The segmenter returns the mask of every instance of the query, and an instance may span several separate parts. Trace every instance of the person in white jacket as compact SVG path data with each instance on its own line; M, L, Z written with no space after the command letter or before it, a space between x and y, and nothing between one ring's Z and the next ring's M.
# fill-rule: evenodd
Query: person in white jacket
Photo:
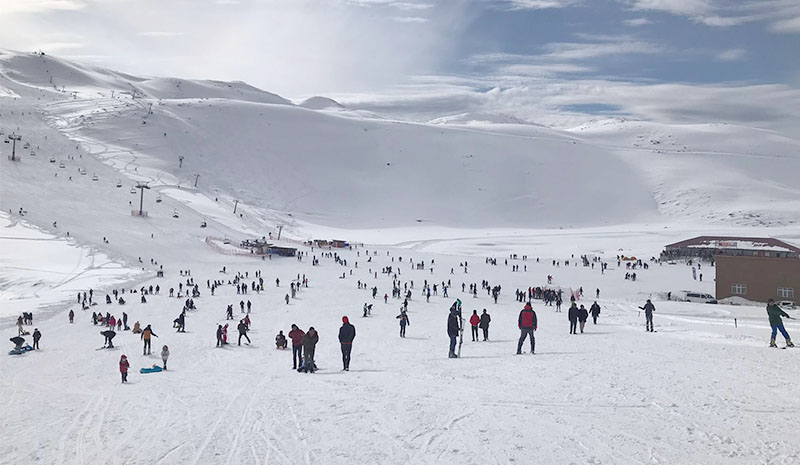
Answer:
M164 345L161 352L161 356L163 363L163 367L166 372L167 369L167 361L169 357L169 350L167 345Z

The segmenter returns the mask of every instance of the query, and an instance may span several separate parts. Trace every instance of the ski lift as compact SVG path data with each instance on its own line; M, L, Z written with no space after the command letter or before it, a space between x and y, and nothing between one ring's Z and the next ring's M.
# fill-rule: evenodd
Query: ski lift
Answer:
M179 215L177 210L176 208L173 212L173 213L172 217L175 218L179 218Z
M55 157L51 157L49 160L50 163L56 163L56 159Z
M136 188L132 186L130 192L132 194L136 194Z
M85 175L87 174L87 170L86 172L85 168L81 168L80 167L79 172L81 175Z
M207 226L206 220L204 219L201 224L200 227L202 228L206 228Z
M23 146L23 149L27 149L26 150L30 148L30 144L27 142L25 142Z
M99 179L99 178L96 174L95 172L92 177L92 181L98 181Z
M116 185L117 188L121 188L122 186L123 185L121 180L118 180L117 184Z
M155 201L157 202L155 203L161 203L162 201L161 194L159 193Z
M31 151L30 154L30 156L36 156L36 152L35 151Z
M62 160L59 165L59 168L66 168L66 166L64 162Z
M227 245L231 243L229 242L231 242L229 238L225 237L223 241L224 242L222 243Z

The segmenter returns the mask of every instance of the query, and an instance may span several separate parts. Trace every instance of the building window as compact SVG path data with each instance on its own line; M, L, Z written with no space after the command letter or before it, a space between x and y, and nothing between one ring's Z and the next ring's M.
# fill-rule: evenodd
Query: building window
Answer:
M793 288L778 288L777 291L777 296L780 298L794 298L794 295Z
M746 295L747 291L747 286L743 284L733 284L731 287L731 293L735 295Z

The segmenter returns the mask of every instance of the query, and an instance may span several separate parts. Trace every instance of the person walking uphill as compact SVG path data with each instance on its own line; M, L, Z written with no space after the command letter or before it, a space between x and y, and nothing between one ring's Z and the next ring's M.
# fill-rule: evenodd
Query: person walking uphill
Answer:
M568 317L570 324L570 334L577 334L577 326L579 313L579 309L573 301L568 311Z
M121 382L123 383L127 383L127 375L129 367L130 366L126 356L123 354L120 359L119 364L119 368L121 375Z
M654 332L653 323L653 312L656 310L650 299L647 299L646 303L643 307L639 307L640 309L645 311L646 321L646 331Z
M316 369L314 357L315 355L315 347L319 340L319 336L314 327L310 327L308 331L302 336L302 342L304 361L302 366L297 370L309 373L313 373Z
M766 309L767 311L772 331L771 336L770 347L778 347L775 341L777 333L779 330L786 341L786 347L794 347L789 335L784 326L782 321L782 317L793 319L775 304L774 299L769 299L768 304Z
M516 353L521 354L522 347L524 342L527 337L530 337L531 353L535 353L535 342L534 331L536 331L538 327L538 323L536 314L529 301L520 313L518 319L518 326L521 332Z
M302 355L303 353L302 339L305 334L302 330L297 327L296 324L292 324L291 327L292 328L288 335L292 342L293 369L297 370L298 365L302 365L303 361Z
M354 326L350 324L347 316L343 316L342 319L343 324L340 328L338 337L341 345L343 368L344 371L349 371L350 360L351 358L352 343L356 335L356 331Z
M39 347L39 341L41 337L41 332L37 329L39 328L35 328L34 332L32 333L33 345L33 349L38 351Z
M596 300L590 308L590 312L593 319L593 324L596 324L598 318L600 313L601 313L601 309L598 303L597 304Z
M459 317L458 311L455 305L450 308L450 312L448 316L447 329L447 333L450 340L449 349L449 358L457 358L456 351L455 353L456 348L457 338L460 330Z
M589 316L588 312L585 308L584 305L580 305L580 307L578 310L578 318L580 330L581 334L582 333L584 332L584 328Z
M406 331L406 327L411 324L406 311L401 309L401 313L395 318L400 320L399 324L400 326L400 337L405 338Z
M143 349L143 355L150 355L151 351L151 336L158 337L152 330L150 325L147 325L143 331L140 337L144 342Z
M471 329L472 341L474 342L479 340L478 331L478 326L480 322L480 317L477 313L477 310L473 310L473 313L470 318Z
M240 347L241 345L241 340L244 336L247 340L247 344L248 344L252 343L247 334L248 328L244 321L245 320L240 320L240 321L237 327L239 333L238 344Z
M488 333L489 325L491 321L491 318L486 309L484 309L480 317L480 321L479 326L483 332L483 341L488 341Z

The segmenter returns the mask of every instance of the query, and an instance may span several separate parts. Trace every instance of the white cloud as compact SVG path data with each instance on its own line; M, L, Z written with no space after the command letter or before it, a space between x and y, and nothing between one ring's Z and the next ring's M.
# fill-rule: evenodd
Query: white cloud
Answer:
M771 25L770 29L775 32L784 33L793 33L800 34L800 16L792 18L781 20L775 22Z
M613 55L644 54L648 54L657 53L663 51L663 47L644 41L624 41L620 42L576 43L567 42L546 44L543 48L546 52L543 57L555 60L582 60Z
M499 0L499 2L506 5L509 9L516 10L533 10L550 9L563 8L579 4L581 0Z
M727 62L734 61L739 61L745 58L747 54L746 50L742 48L734 48L725 50L717 55L716 58L719 61L723 61Z
M88 2L80 0L0 0L0 15L10 15L16 13L36 13L54 10L78 10L86 7Z
M397 22L406 23L423 23L428 22L428 19L420 17L393 17L392 19Z
M651 22L648 18L644 17L641 17L637 18L627 19L623 21L626 24L630 26L637 27L646 25L651 24Z
M144 31L136 33L137 36L148 37L174 37L184 35L184 32L160 31Z

